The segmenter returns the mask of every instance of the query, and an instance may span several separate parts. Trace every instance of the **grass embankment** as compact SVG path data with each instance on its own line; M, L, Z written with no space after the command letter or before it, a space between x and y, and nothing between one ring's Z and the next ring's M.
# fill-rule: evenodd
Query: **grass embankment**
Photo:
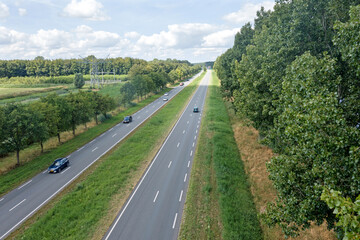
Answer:
M68 193L61 196L56 197L55 201L43 209L28 221L34 224L25 224L19 230L21 233L15 238L25 239L100 239L105 233L132 189L158 150L178 118L186 104L189 98L195 90L204 74L193 83L187 87L175 97L163 108L134 133L110 152L100 159L91 167L77 180L66 189Z
M235 141L228 114L220 93L219 81L213 72L212 79L212 85L210 85L206 103L204 117L202 122L198 144L191 175L189 190L187 196L183 223L181 227L180 239L262 239L263 237L252 196L250 190L246 173Z

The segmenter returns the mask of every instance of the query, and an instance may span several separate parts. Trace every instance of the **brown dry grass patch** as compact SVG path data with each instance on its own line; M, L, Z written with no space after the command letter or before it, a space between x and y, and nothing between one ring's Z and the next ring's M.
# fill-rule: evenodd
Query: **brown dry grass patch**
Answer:
M258 213L262 213L265 211L267 203L275 201L276 195L276 191L268 177L269 175L266 169L266 164L274 155L272 149L259 143L259 132L254 128L237 117L231 109L229 104L227 105L232 124L235 139L245 166L245 170L249 177L249 181L251 190ZM314 223L311 228L300 233L300 236L294 239L301 240L335 240L336 238L334 232L327 230L325 223L320 226L316 226ZM262 229L264 234L264 239L269 240L285 239L284 235L279 227L269 228L264 222L260 220Z

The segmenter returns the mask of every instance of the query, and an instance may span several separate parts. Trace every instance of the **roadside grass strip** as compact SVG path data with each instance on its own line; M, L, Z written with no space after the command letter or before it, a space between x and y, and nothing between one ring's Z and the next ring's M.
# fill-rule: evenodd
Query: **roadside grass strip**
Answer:
M77 180L67 189L67 193L57 197L50 205L47 211L35 214L29 222L35 222L32 224L25 224L18 231L18 235L12 237L19 239L91 239L94 235L103 236L113 220L107 214L112 210L115 198L120 194L128 191L133 187L130 180L140 167L153 152L159 148L181 113L188 100L196 89L198 84L205 73L203 74L171 100L171 101L122 142L98 161L95 165L90 168ZM105 221L107 226L99 226ZM95 232L103 228L104 232ZM117 213L113 211L114 217ZM122 206L117 206L118 210Z
M246 173L234 137L228 114L220 93L219 81L213 71L212 78L212 84L209 89L204 118L202 122L199 140L191 174L189 190L187 196L183 223L181 226L180 239L264 239L260 226L252 196L250 190Z

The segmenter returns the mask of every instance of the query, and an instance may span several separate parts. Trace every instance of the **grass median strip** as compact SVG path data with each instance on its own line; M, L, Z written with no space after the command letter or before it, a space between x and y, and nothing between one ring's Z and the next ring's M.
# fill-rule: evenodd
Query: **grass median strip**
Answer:
M213 73L206 104L204 118L202 122L199 140L191 174L189 190L187 196L183 222L181 226L180 239L263 239L262 233L253 201L243 164L234 137L228 114L220 93L219 81Z
M87 170L81 178L77 180L67 189L67 193L62 196L58 196L48 209L43 210L34 216L30 220L33 224L26 224L19 229L18 234L11 236L17 239L97 239L102 237L121 207L120 202L124 202L127 197L126 193L130 192L133 186L140 177L147 165L151 160L173 126L189 98L195 90L204 73L196 80L182 91L175 97L163 108L135 132L102 158L93 166Z

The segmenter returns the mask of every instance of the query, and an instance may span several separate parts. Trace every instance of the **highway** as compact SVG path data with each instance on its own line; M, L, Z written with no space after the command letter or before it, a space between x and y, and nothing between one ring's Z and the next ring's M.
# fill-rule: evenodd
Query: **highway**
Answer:
M201 121L202 111L205 101L206 94L211 73L208 70L199 87L174 127L145 173L135 188L104 237L105 240L123 239L126 240L154 240L152 239L162 240L177 239L185 200L188 186L192 163L196 147L199 130ZM200 112L196 113L193 112L194 105L199 107Z
M161 97L132 115L134 120L128 124L120 123L110 129L69 155L70 166L64 169L61 173L55 174L50 174L45 170L28 181L0 198L0 240L4 239L13 231L17 228L31 216L79 176L88 168L139 126L164 105L168 101L163 101L163 97ZM171 90L166 97L170 100L185 87L178 86ZM200 72L189 81L185 82L185 86L198 76Z

